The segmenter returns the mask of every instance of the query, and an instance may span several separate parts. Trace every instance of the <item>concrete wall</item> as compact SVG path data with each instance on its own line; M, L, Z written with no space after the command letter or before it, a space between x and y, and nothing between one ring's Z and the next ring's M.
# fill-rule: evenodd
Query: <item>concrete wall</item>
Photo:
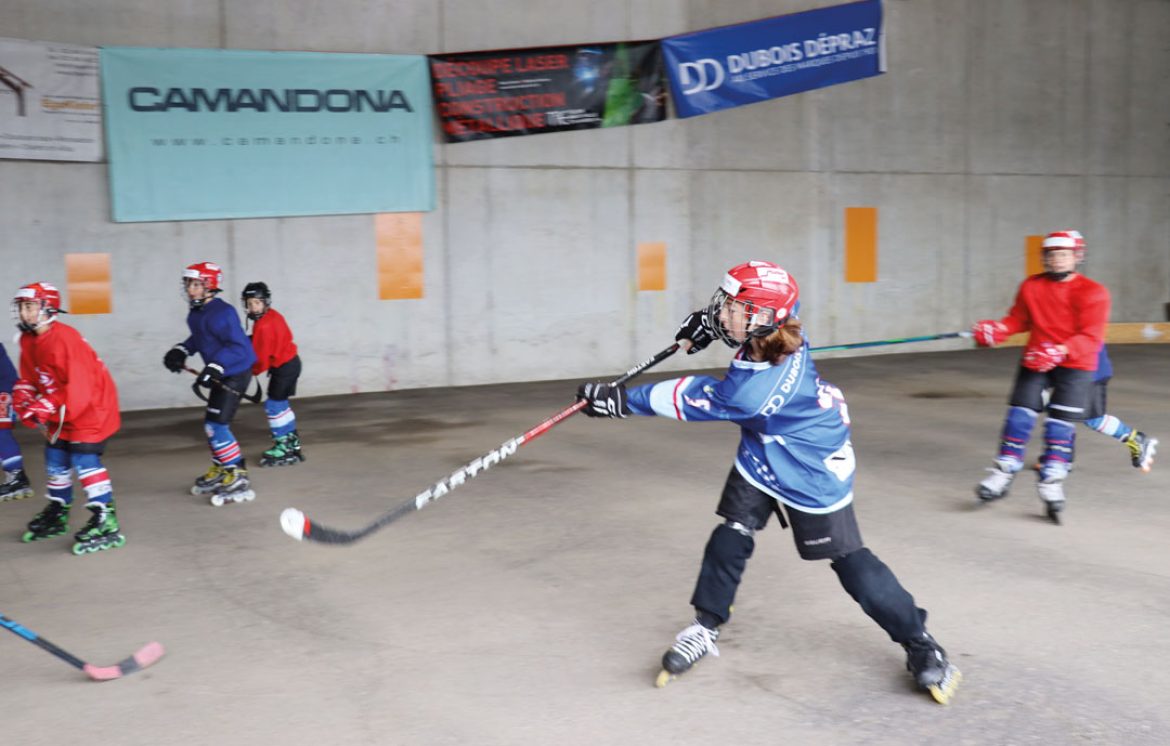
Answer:
M708 299L724 269L748 258L772 258L794 274L802 286L802 315L816 345L956 330L1005 310L1022 275L1024 236L1064 227L1077 227L1089 238L1089 273L1112 288L1116 321L1159 320L1170 293L1170 99L1164 95L1170 3L1164 0L886 0L888 75L686 121L452 145L435 144L440 206L424 217L425 299L414 301L376 301L373 217L356 216L116 225L110 221L106 166L0 160L2 288L41 278L64 286L63 254L99 250L113 255L114 313L69 318L107 359L128 409L191 404L185 381L166 374L159 361L167 347L186 336L178 275L185 264L206 259L224 264L230 301L251 279L268 281L305 354L304 394L609 375L668 344L679 319ZM286 3L275 0L6 0L0 7L0 35L64 43L399 53L425 53L656 37L832 4L818 0L595 0L591 2L364 0ZM848 205L880 208L879 283L850 285L843 281L842 212ZM667 291L637 292L635 246L649 240L668 244ZM718 363L712 356L669 361L664 368Z

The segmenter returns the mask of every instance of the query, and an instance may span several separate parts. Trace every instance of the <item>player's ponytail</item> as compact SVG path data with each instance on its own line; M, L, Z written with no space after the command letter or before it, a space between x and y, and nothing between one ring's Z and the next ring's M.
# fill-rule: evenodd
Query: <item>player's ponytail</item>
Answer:
M755 351L763 360L772 364L777 364L789 355L800 349L803 343L801 319L793 316L789 318L771 334L755 343Z

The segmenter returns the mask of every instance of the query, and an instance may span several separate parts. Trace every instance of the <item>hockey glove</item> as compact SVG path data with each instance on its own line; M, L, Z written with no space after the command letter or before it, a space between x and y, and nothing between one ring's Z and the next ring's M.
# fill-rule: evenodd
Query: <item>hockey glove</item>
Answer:
M1047 372L1061 365L1067 358L1067 353L1062 351L1055 345L1045 341L1039 348L1029 349L1025 352L1022 362L1024 367L1037 372Z
M164 366L170 371L174 373L178 373L183 371L189 352L182 344L178 344L168 350L164 357Z
M625 386L622 384L614 385L599 382L582 384L578 389L577 398L586 402L583 412L590 417L625 418L630 414Z
M46 423L52 420L58 409L57 405L46 397L35 397L18 405L14 405L14 411L22 423L31 428L35 428L39 423Z
M215 363L209 363L204 368L197 378L198 385L208 387L219 384L224 374L224 369L219 365Z
M13 384L12 395L12 403L14 407L21 406L30 402L37 397L37 390L35 386L26 379L19 379Z
M675 337L676 341L688 341L691 345L687 350L687 354L694 354L706 348L715 338L706 309L691 313L680 325Z
M983 320L977 322L972 326L971 331L974 339L977 345L983 347L994 347L1003 342L1009 337L1006 326L1002 322L994 320Z

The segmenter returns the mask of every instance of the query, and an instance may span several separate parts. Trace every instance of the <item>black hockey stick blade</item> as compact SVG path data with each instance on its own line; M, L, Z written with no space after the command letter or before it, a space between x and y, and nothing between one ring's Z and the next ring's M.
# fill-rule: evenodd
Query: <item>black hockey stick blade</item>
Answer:
M116 664L108 666L98 666L85 662L11 619L0 614L0 625L22 638L32 643L82 671L94 681L107 681L123 677L152 665L165 655L165 650L159 642L151 642L141 648L131 656Z
M288 507L280 515L281 529L292 538L298 540L308 539L320 543L344 545L352 543L374 532L407 514L419 510L427 504L448 493L515 453L521 446L535 439L585 407L585 401L577 401L519 436L510 439L491 451L461 467L414 497L400 504L361 529L348 531L332 528L313 522L300 510ZM623 384L680 350L680 345L675 343L627 371L611 384Z

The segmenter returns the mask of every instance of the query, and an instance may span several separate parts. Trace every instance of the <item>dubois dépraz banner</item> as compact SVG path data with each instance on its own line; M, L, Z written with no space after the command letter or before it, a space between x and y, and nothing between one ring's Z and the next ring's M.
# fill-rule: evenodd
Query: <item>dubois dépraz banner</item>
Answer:
M857 2L676 36L661 41L678 117L689 117L878 75L885 71L881 0L865 0Z
M658 41L488 51L430 56L431 73L438 117L447 142L454 142L559 131L619 126L660 121L665 117L665 83Z
M144 221L417 211L434 209L431 102L425 56L106 47L100 51L114 221Z

